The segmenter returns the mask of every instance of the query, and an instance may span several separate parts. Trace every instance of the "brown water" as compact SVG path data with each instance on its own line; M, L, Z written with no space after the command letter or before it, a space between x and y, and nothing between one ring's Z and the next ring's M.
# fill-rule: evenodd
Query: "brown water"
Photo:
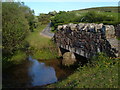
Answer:
M30 58L23 63L24 64L18 65L7 70L3 72L3 88L6 87L30 87L41 86L49 84L54 83L65 78L71 74L72 74L74 70L69 68L70 69L66 68L63 68L61 65L61 60L56 59L54 60L40 60L32 59L32 57L30 56L28 57Z

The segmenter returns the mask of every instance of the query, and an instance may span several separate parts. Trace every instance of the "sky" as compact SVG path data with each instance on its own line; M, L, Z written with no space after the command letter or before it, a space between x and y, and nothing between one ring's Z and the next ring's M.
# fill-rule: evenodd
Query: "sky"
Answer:
M35 11L35 15L39 15L41 13L49 13L50 11L54 11L54 10L58 12L59 11L69 11L82 9L94 7L98 7L109 6L118 6L118 1L116 0L107 0L109 1L103 0L107 2L98 2L99 0L98 1L92 0L92 2L90 2L90 0L89 1L88 3L88 0L85 1L85 0L84 1L86 2L81 1L79 2L75 0L70 1L70 0L68 1L70 2L64 0L64 3L63 0L57 0L55 3L55 0L51 0L53 1L48 0L48 1L44 0L44 1L45 2L36 0L33 2L34 1L29 1L29 2L24 0L25 5L26 5ZM51 2L47 2L49 1L50 1ZM75 2L72 2L73 1Z

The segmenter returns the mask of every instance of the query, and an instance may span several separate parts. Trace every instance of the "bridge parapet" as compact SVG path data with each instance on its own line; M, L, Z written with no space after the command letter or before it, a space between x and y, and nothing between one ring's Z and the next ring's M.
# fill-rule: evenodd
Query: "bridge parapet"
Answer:
M106 39L109 38L113 38L115 37L114 33L115 34L114 26L110 25L97 24L91 23L85 23L87 24L83 23L75 24L69 23L71 24L58 26L58 29L54 36L54 40L57 45L58 46L65 49L70 51L71 52L78 54L87 58L91 58L91 57L96 55L99 52L104 52L110 56L115 56L115 50L113 49L112 48L108 40Z

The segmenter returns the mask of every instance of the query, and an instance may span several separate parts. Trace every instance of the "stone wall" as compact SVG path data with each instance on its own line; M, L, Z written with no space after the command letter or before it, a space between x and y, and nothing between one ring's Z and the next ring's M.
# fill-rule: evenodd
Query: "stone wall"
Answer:
M118 55L120 58L120 24L118 24L115 28L117 38L119 39L118 42Z
M107 25L91 23L83 23L75 24L69 23L71 24L63 25L58 26L57 32L56 32L54 36L54 40L57 44L58 46L66 49L71 51L72 52L79 54L88 58L90 58L95 55L99 52L104 52L110 56L116 57L115 56L115 52L116 54L115 48L113 49L110 44L108 40L107 39L115 38L115 33L114 26L112 25Z

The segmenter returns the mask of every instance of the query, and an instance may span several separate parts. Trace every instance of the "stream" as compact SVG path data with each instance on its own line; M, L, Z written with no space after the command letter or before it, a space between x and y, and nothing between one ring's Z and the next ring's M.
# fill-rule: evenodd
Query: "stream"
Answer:
M59 81L63 79L64 79L70 75L74 72L74 69L67 68L63 68L61 65L61 61L60 59L44 60L37 60L32 58L32 56L29 56L29 58L23 62L23 64L15 66L11 68L9 68L9 70L4 71L3 76L3 88L5 87L9 88L20 87L34 87L38 86L40 87L44 85L51 84Z

